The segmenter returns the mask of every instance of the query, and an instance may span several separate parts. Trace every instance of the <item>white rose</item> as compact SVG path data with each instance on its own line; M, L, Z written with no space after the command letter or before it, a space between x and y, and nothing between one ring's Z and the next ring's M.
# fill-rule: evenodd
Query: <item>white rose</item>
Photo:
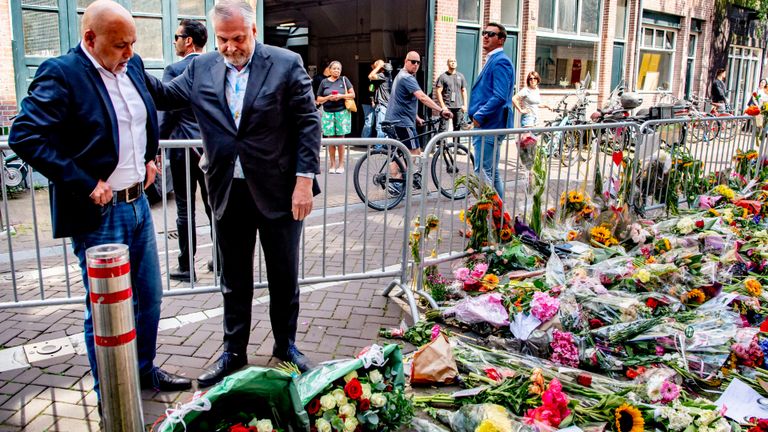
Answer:
M709 410L710 411L705 411L701 413L699 417L695 423L702 427L707 426L715 420L719 415L717 412Z
M356 413L356 410L354 405L350 404L345 404L339 407L339 415L342 416L342 415L346 417L354 417Z
M257 422L256 427L258 432L271 432L275 429L274 428L271 421L268 419L264 419L266 420L261 420Z
M649 282L651 277L651 274L648 270L644 269L639 269L635 274L635 276L640 282L645 283Z
M315 427L317 428L318 432L330 432L332 431L332 427L330 423L331 422L329 422L323 418L319 418L316 420Z
M323 395L320 399L320 403L323 410L330 410L335 408L336 406L336 400L333 395L329 394L325 394L327 395Z
M358 375L356 371L352 371L344 376L343 378L346 383L347 383L353 379L358 378Z
M334 398L337 406L339 406L343 405L347 403L347 398L344 392L344 390L340 389L336 389L331 392L331 394Z
M362 393L362 398L365 399L370 399L372 392L371 385L368 383L361 383Z
M349 417L351 418L346 418L344 422L344 431L347 432L352 432L357 428L358 424L359 424L357 419L353 417Z
M376 407L380 407L384 406L387 402L387 400L386 396L380 393L376 393L376 394L371 395L370 400L372 406Z
M693 230L695 226L695 222L690 218L686 217L687 218L683 218L678 221L677 226L678 231L682 234L687 234L693 231Z
M374 369L370 373L369 371L368 377L371 382L371 383L376 384L383 381L383 376L379 370Z

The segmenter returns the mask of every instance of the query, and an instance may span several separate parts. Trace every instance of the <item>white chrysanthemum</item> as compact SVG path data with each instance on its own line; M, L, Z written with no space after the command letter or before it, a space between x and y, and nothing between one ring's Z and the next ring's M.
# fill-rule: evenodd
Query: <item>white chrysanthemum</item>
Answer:
M695 227L695 221L689 217L685 217L680 219L677 223L676 227L678 231L682 234L687 234L693 231Z

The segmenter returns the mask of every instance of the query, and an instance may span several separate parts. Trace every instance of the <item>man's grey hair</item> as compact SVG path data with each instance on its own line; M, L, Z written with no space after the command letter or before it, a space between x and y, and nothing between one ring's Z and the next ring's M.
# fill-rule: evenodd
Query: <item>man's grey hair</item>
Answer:
M255 23L255 12L251 5L247 1L241 0L219 0L209 13L210 22L213 23L216 18L220 19L229 20L235 18L239 15L243 17L245 24L249 27Z

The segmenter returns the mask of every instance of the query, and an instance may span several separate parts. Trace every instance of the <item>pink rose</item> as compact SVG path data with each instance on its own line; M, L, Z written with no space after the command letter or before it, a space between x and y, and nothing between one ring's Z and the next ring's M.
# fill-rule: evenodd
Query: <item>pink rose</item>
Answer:
M470 271L467 267L462 267L456 270L455 269L454 275L456 279L463 282L466 281L469 276L470 272Z
M479 263L475 265L470 274L473 278L477 279L481 279L485 274L487 270L488 266L486 263Z

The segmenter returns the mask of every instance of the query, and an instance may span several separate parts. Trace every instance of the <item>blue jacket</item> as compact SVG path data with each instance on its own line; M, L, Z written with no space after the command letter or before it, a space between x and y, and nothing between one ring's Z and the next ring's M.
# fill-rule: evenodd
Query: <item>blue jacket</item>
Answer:
M201 139L201 134L193 111L190 107L185 109L174 111L161 111L160 114L159 126L160 130L159 135L160 139ZM169 65L165 68L162 81L167 83L183 73L186 68L198 54L193 55L189 55L177 62ZM184 149L172 149L168 152L171 159L183 160L186 153Z
M49 59L41 64L29 88L29 94L21 102L21 109L11 128L8 144L20 157L49 179L53 236L57 238L87 233L96 229L102 223L102 209L88 198L100 180L107 180L117 166L119 144L117 118L107 90L97 69L79 45L64 55ZM156 108L145 84L144 66L140 58L134 55L127 65L127 73L147 107L147 139L144 162L153 160L158 148L158 129Z
M471 91L468 112L470 119L477 121L482 129L500 129L513 127L512 100L515 78L515 70L510 58L504 52L499 52L489 57L480 74L476 79Z

